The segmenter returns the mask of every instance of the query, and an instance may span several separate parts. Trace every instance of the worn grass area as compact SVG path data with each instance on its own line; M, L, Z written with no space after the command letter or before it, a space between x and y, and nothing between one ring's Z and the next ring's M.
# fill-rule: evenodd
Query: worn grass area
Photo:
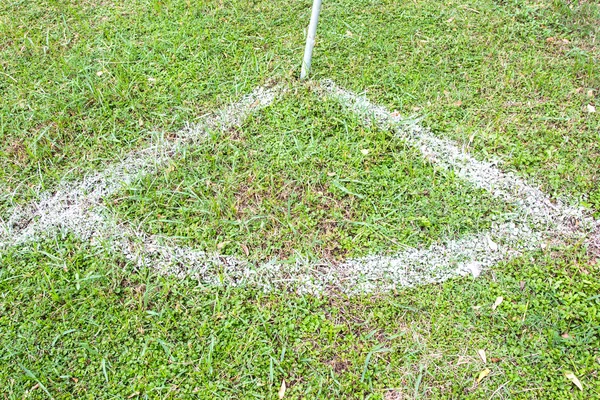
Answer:
M116 255L67 237L29 247L0 252L0 391L8 398L62 398L275 397L284 379L287 385L286 398L600 398L599 265L582 244L526 255L475 280L464 278L436 285L371 296L348 297L332 292L319 298L288 293L263 293L251 288L208 288L191 281L158 276L150 270L134 271ZM146 0L102 1L10 0L0 3L0 218L5 216L12 204L34 199L63 179L74 179L147 142L155 132L171 132L270 80L289 81L298 74L310 2ZM598 41L600 6L592 1L532 0L414 1L332 0L324 4L314 62L314 78L329 78L405 114L419 114L436 133L456 139L479 156L503 158L505 167L540 184L553 195L566 195L596 211L600 210L600 113L587 111L599 105L600 74ZM275 127L299 118L274 107L248 123L255 139L268 134L259 127ZM476 216L479 205L465 215L447 215L448 220L436 219L443 207L431 205L434 234L418 240L431 240L454 221L450 234L472 229L463 219L471 213ZM174 170L162 178L165 182L194 184L200 175L196 170L203 153L193 153ZM330 107L304 115L323 128L353 123L347 116L324 121ZM407 156L411 152L385 139L385 132L364 130L374 149L396 147ZM281 176L299 171L315 179L345 178L322 165L314 175L289 163ZM442 177L416 158L414 177ZM446 189L431 193L437 197L462 186L445 175ZM177 230L189 222L184 219L152 228ZM356 250L381 248L383 244L359 240ZM260 143L227 139L231 150ZM149 206L168 208L168 199L157 190L150 197L166 202ZM564 375L571 370L584 386L582 392ZM468 191L447 199L469 204ZM346 202L354 197L333 190L331 197ZM341 170L362 173L349 159ZM281 212L283 202L270 204L269 212ZM299 119L289 126L311 132ZM487 365L480 360L476 350L486 349ZM499 295L505 299L495 311L490 307ZM487 367L491 373L477 384L477 376ZM264 169L257 159L237 159ZM339 139L338 144L354 150L352 141ZM486 220L473 219L474 228ZM328 149L315 148L324 157Z
M451 171L436 169L425 161L418 150L408 147L392 133L364 125L356 116L347 114L337 102L323 101L304 87L296 87L279 102L254 116L240 127L224 132L214 132L185 151L185 156L174 161L156 176L148 176L106 202L117 220L128 221L149 233L179 238L187 244L208 251L247 257L262 261L275 257L281 259L299 256L305 259L325 259L333 262L351 257L373 254L392 254L403 248L428 245L443 238L456 238L468 233L489 228L493 220L499 221L511 209L507 205L457 179Z

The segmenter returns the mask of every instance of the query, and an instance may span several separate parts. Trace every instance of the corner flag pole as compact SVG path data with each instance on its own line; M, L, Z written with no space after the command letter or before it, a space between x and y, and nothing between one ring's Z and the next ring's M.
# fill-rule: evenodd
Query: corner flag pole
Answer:
M314 0L313 3L311 17L308 29L307 39L305 49L300 78L301 80L305 80L310 70L313 50L315 42L316 31L321 7L322 0Z

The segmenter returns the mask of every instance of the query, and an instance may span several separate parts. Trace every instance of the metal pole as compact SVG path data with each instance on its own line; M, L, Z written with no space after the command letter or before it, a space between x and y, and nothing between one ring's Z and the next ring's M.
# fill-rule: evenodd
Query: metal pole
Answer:
M321 7L322 0L314 0L313 3L311 17L308 29L307 39L305 49L300 78L302 81L306 78L310 70L313 50L315 42L316 31Z

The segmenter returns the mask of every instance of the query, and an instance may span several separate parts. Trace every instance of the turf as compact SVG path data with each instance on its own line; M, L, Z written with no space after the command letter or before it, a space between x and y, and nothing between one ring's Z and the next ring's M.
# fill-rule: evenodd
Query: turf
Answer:
M600 92L600 48L597 41L600 11L597 3L588 1L491 1L466 2L453 0L444 2L426 1L395 2L379 1L364 7L351 1L341 2L340 7L325 5L315 66L316 76L334 79L340 84L358 91L367 90L390 108L424 116L426 125L462 143L480 157L498 156L505 161L505 167L539 184L552 195L574 197L594 210L600 209L600 135L600 113L588 113L587 105L597 105Z
M157 275L150 269L136 270L113 253L66 236L27 247L4 249L0 253L0 391L8 398L166 398L170 397L277 398L283 379L286 383L285 398L600 398L599 266L597 257L582 244L547 249L495 267L476 280L464 278L394 293L348 297L336 292L319 297L283 292L264 293L253 288L206 288L191 280ZM63 179L74 180L146 143L155 135L172 132L266 82L292 82L298 74L305 30L310 12L310 2L146 0L102 1L10 0L0 3L0 217L6 216L11 206L35 199ZM600 114L587 111L599 106L600 72L598 40L600 7L595 1L531 0L453 0L449 1L333 0L324 3L313 65L313 78L328 78L406 115L416 114L439 135L453 138L479 158L499 158L504 168L540 185L554 196L565 196L597 213L600 208ZM178 178L176 170L160 178L190 183L200 175L192 170L201 153L176 164L189 173ZM247 124L273 125L274 107ZM415 158L416 176L439 176L424 173L429 167ZM583 383L581 391L565 375L569 370ZM365 130L382 147L383 132ZM363 251L379 249L381 244L359 243ZM432 229L442 231L446 221L433 220ZM488 362L484 365L476 350L485 349ZM333 126L313 113L314 123ZM433 240L439 233L428 233L418 240ZM505 299L495 310L491 306L500 295ZM478 383L476 378L487 368L491 372ZM458 192L449 202L465 202ZM281 123L295 116L284 114Z
M279 292L265 293L252 288L217 289L198 286L194 281L155 276L149 269L137 273L99 250L66 237L58 249L53 242L43 243L33 250L15 249L4 255L0 273L2 348L0 375L4 393L11 397L46 397L45 389L53 398L168 398L231 398L276 397L283 379L288 387L285 398L488 398L495 396L502 398L593 398L599 396L598 374L599 268L580 248L537 254L536 260L520 259L496 269L495 273L477 281L469 278L377 296L300 296ZM563 375L572 370L583 382L585 392L580 392ZM477 385L476 378L487 367L491 374ZM496 310L491 308L498 295L505 299ZM487 365L479 358L478 349L486 350Z
M185 151L185 156L172 162L156 176L148 176L134 184L123 193L118 193L106 202L114 218L127 222L149 233L178 238L186 244L208 251L247 257L260 261L300 257L304 259L338 261L351 257L379 254L392 254L406 247L427 246L442 239L449 239L489 228L492 221L499 221L511 212L510 208L484 191L475 189L454 176L453 172L436 168L425 161L419 150L409 147L392 133L364 125L356 116L347 113L335 101L324 101L302 86L290 88L284 99L254 116L239 128L214 132Z
M280 69L281 59L274 60L274 51L265 46L261 33L266 22L253 16L265 5L237 3L233 7L210 3L127 1L100 2L54 1L23 2L11 0L0 5L0 66L0 90L2 94L0 109L0 181L2 188L0 211L14 204L37 198L42 191L52 189L61 179L72 180L142 145L154 134L180 129L185 122L193 120L262 83Z

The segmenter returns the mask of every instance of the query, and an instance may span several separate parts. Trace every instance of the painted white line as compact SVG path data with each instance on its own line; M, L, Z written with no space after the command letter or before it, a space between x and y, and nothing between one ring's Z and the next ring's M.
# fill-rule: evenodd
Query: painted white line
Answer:
M511 173L500 170L494 163L479 161L448 140L438 138L429 130L412 123L380 106L370 103L366 98L340 88L330 81L324 81L320 88L326 94L339 101L350 110L364 119L367 123L374 122L381 128L392 130L410 145L418 148L426 159L439 166L454 170L458 176L476 186L489 192L494 196L508 203L516 204L536 223L543 225L552 224L554 233L563 232L567 234L591 228L595 221L581 208L568 206L559 200L554 202L539 189L531 186Z
M414 249L402 252L392 257L373 256L346 262L337 268L351 283L347 285L361 291L372 290L376 287L389 289L395 285L410 286L421 284L440 282L455 276L473 275L478 276L481 271L501 261L505 261L531 250L539 249L550 242L563 242L575 239L587 238L591 246L599 240L597 234L600 224L588 215L582 208L572 207L560 201L552 202L550 198L539 189L531 186L513 174L502 171L492 163L482 162L467 154L450 141L436 137L432 132L413 123L380 106L372 104L364 97L338 87L332 81L325 81L315 89L324 95L339 101L345 107L357 115L367 124L374 123L380 128L393 131L408 144L420 150L424 158L441 167L454 170L457 176L486 191L505 202L515 204L519 211L510 222L493 225L489 232L460 238L422 250Z
M182 277L194 277L204 284L233 286L248 284L259 286L267 290L289 288L302 292L321 293L329 289L341 290L350 293L381 291L403 286L412 286L441 282L454 277L469 275L478 276L482 270L526 250L535 249L530 243L537 243L539 233L519 230L515 226L514 235L510 238L506 237L502 248L489 239L493 234L485 233L452 240L423 249L408 249L392 257L372 256L348 261L336 266L326 263L316 264L301 260L291 265L275 261L257 266L234 257L213 255L192 248L178 246L170 239L139 235L132 241L133 234L122 236L122 240L116 242L121 252L138 267L150 267L162 273Z
M249 114L272 103L282 88L277 87L269 89L260 87L239 101L228 106L205 118L197 124L187 126L176 135L176 139L170 141L162 140L144 149L130 153L125 159L109 166L102 171L86 177L80 181L61 184L55 192L42 194L40 201L24 207L17 207L0 230L0 248L10 245L17 245L33 241L60 230L67 230L84 240L112 236L115 232L115 224L107 222L103 200L142 176L156 172L191 142L202 138L209 130L229 128L241 124Z
M109 243L114 251L120 252L137 267L152 267L161 273L195 277L207 285L228 285L253 284L268 289L292 287L298 291L318 293L331 288L348 292L364 292L440 282L456 276L479 275L482 270L554 241L563 242L587 237L590 244L600 246L599 224L587 215L582 209L551 201L543 192L511 174L502 171L494 165L476 160L449 141L437 138L428 130L407 122L384 108L371 103L365 98L340 88L331 82L325 82L315 88L320 94L337 100L368 123L374 122L382 128L393 130L409 144L420 149L425 158L442 167L455 170L457 175L479 188L484 189L504 201L517 205L517 213L493 225L490 231L449 240L424 249L409 249L390 257L371 256L334 265L323 263L316 264L301 260L292 265L279 262L256 265L233 257L207 253L193 248L178 246L174 240L144 234L109 215L102 203L104 199L145 174L155 173L191 140L202 137L209 129L221 129L241 124L250 113L273 102L280 89L257 89L250 95L196 125L181 131L178 139L172 142L161 142L144 150L132 153L124 160L80 182L62 185L55 193L45 195L40 202L15 211L4 233L0 233L0 247L27 243L63 230L70 231L82 239Z

